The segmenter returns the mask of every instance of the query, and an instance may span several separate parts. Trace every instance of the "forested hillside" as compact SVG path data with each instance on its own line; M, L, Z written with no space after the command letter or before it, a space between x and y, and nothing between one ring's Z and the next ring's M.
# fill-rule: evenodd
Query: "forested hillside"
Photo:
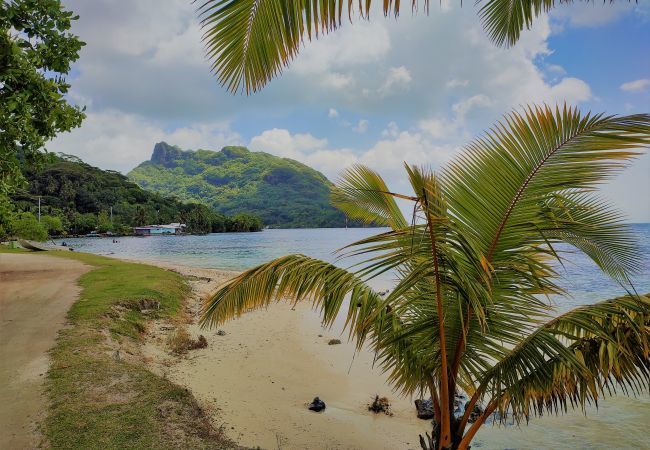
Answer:
M183 200L200 201L227 215L248 212L259 216L265 224L274 227L336 227L345 225L345 216L330 205L330 193L331 183L324 175L294 160L278 157L262 152L252 152L243 147L225 147L219 152L206 150L184 151L178 147L162 142L155 145L151 160L142 163L128 174L129 178L145 188L167 195L174 195Z
M178 199L145 190L118 172L102 170L87 164L73 155L52 156L52 161L42 168L23 171L29 185L12 195L13 209L16 214L23 212L36 213L40 196L43 221L50 234L85 234L92 230L120 232L130 232L133 226L156 223L185 222L189 232L198 233L236 231L254 231L262 228L259 218L246 213L231 217L218 213L205 205L196 203L183 203Z

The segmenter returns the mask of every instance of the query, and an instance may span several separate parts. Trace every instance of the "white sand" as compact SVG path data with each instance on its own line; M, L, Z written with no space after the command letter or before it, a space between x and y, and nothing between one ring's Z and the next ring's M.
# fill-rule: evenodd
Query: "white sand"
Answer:
M190 389L202 404L210 410L216 426L223 425L228 435L243 445L274 449L419 449L418 435L431 429L428 422L416 418L412 400L393 394L378 368L372 368L372 354L366 351L354 356L354 346L336 331L322 329L317 315L306 305L299 305L294 312L287 303L281 303L264 310L249 313L220 327L228 334L219 337L214 330L202 330L194 323L187 325L193 337L203 334L208 340L209 348L193 351L183 358L171 356L165 343L165 332L156 326L146 348L152 370L164 374L173 381ZM647 394L635 399L623 397L605 398L598 410L590 407L586 418L581 411L572 411L567 414L533 419L529 425L501 427L486 425L477 434L472 446L484 450L511 448L523 450L544 448L571 449L648 448L646 428L650 420L650 398ZM159 264L185 274L210 278L192 282L196 296L205 296L236 273L211 269L199 269ZM395 416L375 415L367 411L367 405L376 393L390 398ZM325 413L313 413L305 407L317 394L328 404ZM188 315L194 318L200 302L196 298L188 306ZM327 346L329 338L341 338L343 345Z
M418 435L430 429L429 423L416 418L412 400L393 394L380 370L372 367L372 354L364 351L355 356L354 346L336 332L322 329L317 315L306 305L300 305L293 311L288 303L281 303L264 310L249 313L221 327L227 334L219 337L214 330L202 330L194 323L187 325L192 336L205 335L209 344L207 349L191 351L184 359L171 356L167 348L164 335L170 333L157 326L145 349L153 370L164 374L171 380L190 389L203 405L214 411L215 424L225 426L227 434L242 445L266 448L299 449L394 449L419 448ZM192 283L198 295L205 295L234 274L230 272L173 266L173 269L185 274L211 278L210 282L199 280ZM394 416L370 413L366 407L376 394L389 397ZM309 411L306 406L317 395L327 403L327 408L322 414ZM328 345L329 338L342 338L342 345ZM194 299L190 314L195 314L199 302Z

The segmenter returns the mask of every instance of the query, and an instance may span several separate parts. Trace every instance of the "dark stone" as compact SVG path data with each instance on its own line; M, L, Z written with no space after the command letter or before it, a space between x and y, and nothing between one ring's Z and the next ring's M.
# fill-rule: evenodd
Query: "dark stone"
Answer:
M312 402L312 403L309 404L308 409L312 411L319 412L323 411L326 407L326 405L319 397L315 397Z
M224 330L218 330L216 334L219 336L223 336L227 334L226 333Z
M482 407L477 404L473 406L473 408L468 417L468 423L472 423L476 422L483 413L484 411ZM468 401L465 405L465 411L469 405Z
M432 399L416 399L414 403L417 411L417 418L424 420L429 420L434 418L435 414Z
M341 341L338 339L332 339L328 341L328 345L336 345L341 344Z

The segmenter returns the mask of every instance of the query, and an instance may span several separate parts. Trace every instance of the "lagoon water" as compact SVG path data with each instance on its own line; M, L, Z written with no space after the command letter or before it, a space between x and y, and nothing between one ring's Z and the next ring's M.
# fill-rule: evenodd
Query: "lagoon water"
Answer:
M386 230L379 228L365 228L331 229L269 229L256 233L222 233L197 236L192 235L139 237L118 237L118 243L113 243L113 238L83 238L67 239L67 243L76 250L121 258L172 263L196 267L229 269L240 271L290 253L298 253L332 262L347 268L360 259L340 258L336 251L357 240ZM601 274L596 266L582 254L573 252L567 255L568 263L558 269L561 276L560 284L568 290L570 298L553 299L560 310L581 304L591 303L626 293L621 287ZM633 227L643 259L642 264L643 270L633 278L633 282L638 292L650 292L650 224L635 224ZM382 289L391 287L391 275L385 275L371 283L376 287ZM566 251L571 251L566 247L562 247Z
M121 237L114 244L111 238L87 238L67 239L66 242L76 250L121 258L164 262L197 267L243 270L277 257L292 253L299 253L333 262L345 268L357 261L338 258L335 251L354 241L384 231L379 229L269 229L259 233L235 233L198 236ZM589 408L586 417L580 412L570 412L564 415L531 419L530 426L509 426L505 429L487 426L478 434L472 447L487 449L569 449L650 448L646 430L650 423L650 396L645 394L638 398L615 397L602 399L600 408ZM558 310L565 310L575 306L625 294L625 290L601 274L596 266L583 255L574 252L568 256L569 262L558 268L561 277L560 284L568 290L570 297L552 299ZM639 293L650 292L650 224L633 224L642 256L642 271L632 279L636 289ZM378 289L390 288L391 276L385 275L371 283Z

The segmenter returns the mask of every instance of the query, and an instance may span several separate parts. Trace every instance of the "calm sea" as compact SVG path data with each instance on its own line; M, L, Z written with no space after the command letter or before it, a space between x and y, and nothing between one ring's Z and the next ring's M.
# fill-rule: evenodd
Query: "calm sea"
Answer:
M198 267L242 270L290 253L299 253L333 262L345 268L356 261L338 259L335 251L354 241L384 231L380 229L274 229L256 233L213 234L202 236L122 237L114 244L112 238L88 238L68 239L67 243L76 250L121 258L166 262ZM500 428L485 426L477 436L472 448L495 449L597 449L623 448L628 449L649 448L646 431L650 421L650 396L644 394L639 398L618 397L603 399L600 409L589 408L587 417L577 410L564 415L531 419L529 426ZM560 284L568 290L570 297L553 299L558 310L565 310L577 305L590 303L625 294L622 288L601 274L596 266L583 255L573 252L568 257L569 262L558 269L562 277ZM637 292L650 292L650 224L637 224L633 226L643 258L641 272L633 278ZM379 289L389 288L392 282L390 274L370 283Z
M79 251L130 259L167 262L196 267L243 270L284 255L298 253L332 262L342 267L348 267L359 260L340 258L335 251L352 242L383 231L383 229L270 229L255 233L224 233L199 236L188 235L180 236L126 237L116 238L118 242L114 243L112 238L82 238L68 239L67 243ZM599 272L598 268L584 255L566 248L568 262L558 269L561 275L560 284L570 292L570 298L554 299L560 309L625 294L624 290ZM638 292L650 292L650 224L634 224L633 228L638 240L638 244L643 256L643 270L633 278L634 284ZM390 273L371 283L378 289L389 288L392 283Z

